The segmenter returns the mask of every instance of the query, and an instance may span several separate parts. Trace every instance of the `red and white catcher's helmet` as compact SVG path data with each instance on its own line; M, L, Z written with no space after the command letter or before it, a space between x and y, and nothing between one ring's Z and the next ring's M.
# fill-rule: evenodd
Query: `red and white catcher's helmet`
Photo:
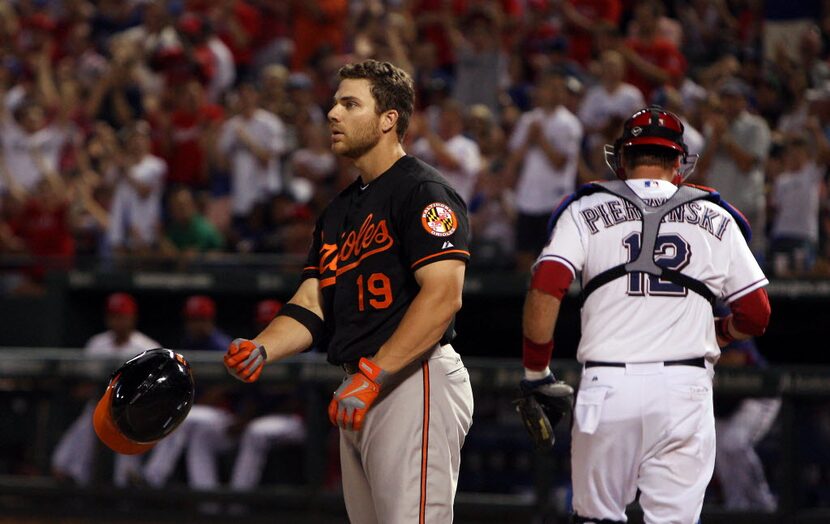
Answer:
M675 150L681 157L681 166L674 181L679 184L691 174L698 159L698 155L689 155L687 146L683 140L684 125L678 116L656 105L652 105L636 112L624 122L623 135L612 144L605 145L605 162L618 178L625 180L626 175L620 159L621 154L626 147L635 146L651 146L662 147Z

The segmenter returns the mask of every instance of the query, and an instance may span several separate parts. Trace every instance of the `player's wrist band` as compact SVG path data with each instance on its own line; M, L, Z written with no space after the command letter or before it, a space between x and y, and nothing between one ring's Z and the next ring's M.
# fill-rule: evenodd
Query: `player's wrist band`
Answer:
M551 358L554 344L553 339L544 343L536 343L527 337L523 337L523 364L525 368L533 370L541 371L548 368Z
M286 316L295 320L304 326L310 333L312 337L312 346L316 346L323 334L324 330L324 322L319 316L308 309L299 305L292 303L288 303L281 308L277 316Z
M358 363L358 367L361 373L378 385L382 385L385 380L387 373L373 362L366 357L362 357Z

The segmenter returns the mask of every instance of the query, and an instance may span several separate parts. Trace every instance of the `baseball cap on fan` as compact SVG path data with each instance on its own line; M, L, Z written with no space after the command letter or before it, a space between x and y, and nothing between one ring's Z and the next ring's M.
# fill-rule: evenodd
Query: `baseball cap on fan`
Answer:
M119 292L111 294L107 299L106 306L106 313L111 314L133 316L137 314L137 305L135 299L128 293Z
M284 304L278 300L272 299L266 299L257 303L256 309L255 320L258 325L266 325L272 321Z
M184 316L188 319L212 319L215 317L216 309L215 303L210 297L203 295L195 295L188 298L184 307Z

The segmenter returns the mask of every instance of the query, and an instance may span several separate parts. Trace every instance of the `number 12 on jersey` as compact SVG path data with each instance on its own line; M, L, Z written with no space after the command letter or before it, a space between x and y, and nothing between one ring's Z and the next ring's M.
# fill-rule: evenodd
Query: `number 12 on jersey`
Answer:
M391 304L393 299L390 279L383 273L373 273L364 281L364 275L359 275L356 281L358 288L358 307L360 312L365 311L366 306L365 301L365 296L366 290L373 297L368 300L368 305L375 309L387 309Z
M657 236L654 253L654 260L657 265L667 269L679 271L688 265L691 257L691 250L688 242L679 235L672 233ZM687 289L677 284L661 279L657 276L640 272L636 272L628 274L628 286L627 295L632 296L674 296L679 297L687 295ZM635 260L639 255L641 248L641 233L636 231L623 239L623 244L628 253L627 263Z

